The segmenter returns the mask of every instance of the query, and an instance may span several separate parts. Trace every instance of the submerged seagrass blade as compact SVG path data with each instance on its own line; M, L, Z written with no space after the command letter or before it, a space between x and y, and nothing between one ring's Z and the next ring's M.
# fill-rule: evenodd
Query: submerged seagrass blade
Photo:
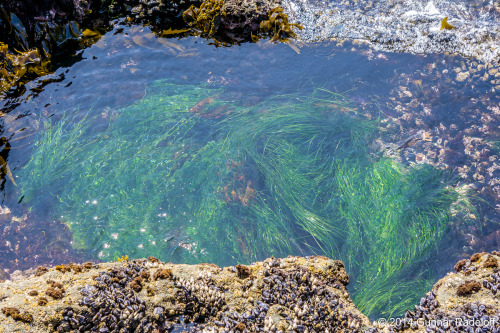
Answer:
M6 160L2 157L0 155L0 162L1 168L5 175L7 175L14 185L17 186L17 184L14 179L12 172L11 172L9 167L7 164Z

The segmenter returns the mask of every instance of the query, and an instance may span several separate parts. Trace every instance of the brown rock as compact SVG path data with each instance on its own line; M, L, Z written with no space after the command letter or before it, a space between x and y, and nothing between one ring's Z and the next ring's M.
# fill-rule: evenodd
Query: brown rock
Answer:
M160 260L159 259L152 256L148 257L148 260L153 263L160 263Z
M66 273L71 271L71 266L69 265L57 265L59 266L55 266L55 269L63 273Z
M84 270L83 269L82 265L79 265L74 263L70 263L69 266L75 273L80 273Z
M33 316L28 313L27 312L22 314L20 313L19 309L11 307L4 307L3 309L2 307L2 312L5 316L10 317L17 321L21 321L27 323L29 323L33 321Z
M9 307L3 307L1 311L5 316L12 316L14 314L19 314L19 310L17 308Z
M245 325L242 323L238 323L235 328L238 331L244 331L246 329L246 325Z
M143 280L140 276L136 278L131 282L129 283L129 287L135 291L136 292L140 292L142 289L142 282Z
M91 262L85 262L83 265L84 268L87 269L92 269L93 265L93 263Z
M66 291L62 288L54 287L52 286L48 288L45 293L49 296L55 299L60 299L64 297L64 292Z

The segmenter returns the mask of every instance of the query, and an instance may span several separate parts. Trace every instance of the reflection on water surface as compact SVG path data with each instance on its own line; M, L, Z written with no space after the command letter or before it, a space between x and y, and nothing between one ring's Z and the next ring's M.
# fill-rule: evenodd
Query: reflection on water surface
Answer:
M223 266L262 259L268 256L320 254L341 258L347 265L355 301L371 315L394 310L398 313L412 303L461 256L497 248L495 198L498 194L498 98L485 76L492 70L473 60L443 55L419 56L381 53L328 43L301 46L299 54L287 45L251 44L218 49L195 37L180 40L158 39L145 28L132 27L119 34L109 33L82 54L83 60L33 84L22 97L2 101L5 110L12 110L3 116L3 202L2 267L12 269L84 258L114 260L122 255L139 256L155 255L174 262L215 262ZM471 187L477 199L465 196L465 187ZM390 289L395 297L385 297Z

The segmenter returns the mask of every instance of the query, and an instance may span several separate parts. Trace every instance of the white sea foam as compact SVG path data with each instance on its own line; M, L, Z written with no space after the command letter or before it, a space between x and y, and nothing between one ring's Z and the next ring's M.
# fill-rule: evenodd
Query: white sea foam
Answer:
M347 0L327 2L316 0L284 0L283 6L293 21L304 25L305 29L297 33L302 41L315 41L333 38L364 40L379 50L416 53L437 53L448 52L470 57L475 57L486 62L497 62L500 57L500 4L492 0L480 5L468 0L445 0L423 1L416 0L402 1L391 1L377 0L372 2ZM448 16L448 22L457 28L453 30L441 30L441 20Z

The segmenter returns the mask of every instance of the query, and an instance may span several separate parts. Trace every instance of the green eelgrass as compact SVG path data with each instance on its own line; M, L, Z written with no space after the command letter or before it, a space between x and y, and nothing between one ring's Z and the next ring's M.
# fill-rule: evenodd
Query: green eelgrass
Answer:
M75 248L94 252L102 259L115 259L126 253L131 257L157 256L164 260L187 263L212 262L222 265L251 262L270 256L283 256L311 251L342 259L354 281L354 300L367 315L391 310L397 313L414 301L432 281L423 261L436 251L451 222L450 207L462 199L455 191L448 189L449 181L437 170L427 167L405 169L389 159L380 157L367 149L367 143L379 134L376 126L352 113L334 111L334 106L344 101L340 96L318 89L310 96L289 95L276 97L250 107L225 99L223 90L158 82L150 87L145 97L135 105L119 110L119 116L97 132L94 117L76 121L70 116L43 131L20 180L25 200L36 206L37 199L49 192L60 200L53 213L61 216L73 231Z
M364 313L379 313L390 316L396 314L400 315L405 309L410 307L416 291L422 293L431 286L434 281L422 271L426 258L436 252L439 241L449 229L452 218L449 207L458 201L465 201L456 191L449 189L444 185L450 183L442 173L427 165L406 170L391 160L383 159L364 167L342 165L337 168L336 176L339 201L335 206L338 210L337 214L348 234L347 241L339 254L345 262L346 268L354 278L354 299ZM385 302L373 300L378 298L387 300ZM393 303L389 310L387 302ZM404 283L410 279L412 283Z

